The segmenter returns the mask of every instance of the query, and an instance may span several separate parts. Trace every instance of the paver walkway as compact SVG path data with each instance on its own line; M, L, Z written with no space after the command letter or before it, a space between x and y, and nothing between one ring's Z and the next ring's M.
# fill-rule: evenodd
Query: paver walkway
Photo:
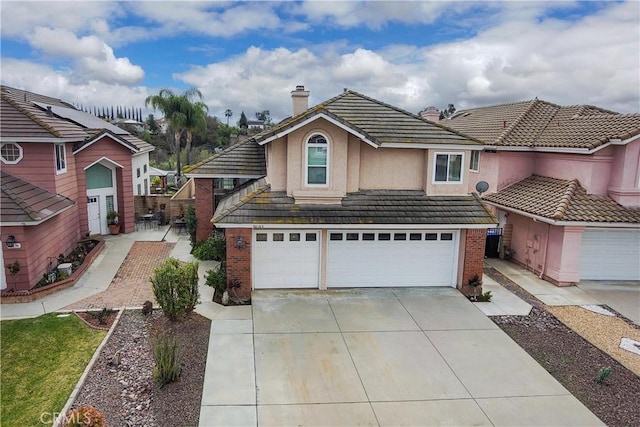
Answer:
M107 290L64 307L68 310L112 308L131 307L140 307L147 300L155 302L151 283L149 279L152 275L154 269L170 256L175 244L167 242L135 242L123 262Z

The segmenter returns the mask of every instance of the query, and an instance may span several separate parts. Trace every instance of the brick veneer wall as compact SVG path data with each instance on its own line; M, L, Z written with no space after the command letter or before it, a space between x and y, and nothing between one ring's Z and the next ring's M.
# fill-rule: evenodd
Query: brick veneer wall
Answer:
M467 229L465 239L465 250L463 262L464 262L462 282L459 287L462 293L466 295L473 295L473 287L469 286L469 281L475 274L482 280L484 265L484 259L486 240L486 229ZM476 288L476 295L482 294L482 286Z
M252 233L251 229L245 228L233 228L225 230L226 242L227 247L226 254L226 258L227 278L228 282L236 279L241 282L241 287L235 290L241 298L250 298L252 288L251 271L251 253ZM237 238L241 236L244 242L244 248L240 249L236 247Z
M213 225L211 222L215 209L214 192L214 178L195 178L195 211L197 219L196 234L196 241L199 242L208 238L211 234L213 230Z

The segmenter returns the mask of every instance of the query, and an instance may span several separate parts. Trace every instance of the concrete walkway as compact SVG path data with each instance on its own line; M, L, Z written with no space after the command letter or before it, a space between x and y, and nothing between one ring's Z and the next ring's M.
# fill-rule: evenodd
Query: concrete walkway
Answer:
M580 282L576 286L558 287L541 279L530 271L512 262L492 258L486 260L486 264L494 268L544 303L549 306L572 305L607 305L640 326L640 282L618 282L590 281ZM485 275L486 289L494 290L491 279Z
M200 426L334 425L603 425L595 416L457 290L449 288L414 288L410 289L366 289L323 291L255 291L251 307L230 307L218 313L212 324L200 420Z

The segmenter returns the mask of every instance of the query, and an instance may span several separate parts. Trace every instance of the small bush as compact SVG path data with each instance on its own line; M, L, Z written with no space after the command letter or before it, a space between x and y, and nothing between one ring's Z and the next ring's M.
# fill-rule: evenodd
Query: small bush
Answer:
M106 427L105 416L95 408L88 405L82 405L77 408L69 412L66 416L66 427Z
M603 383L611 376L612 372L612 368L610 367L602 367L598 372L596 377L596 381L599 385Z
M218 267L217 269L211 269L206 272L206 280L205 284L214 288L217 292L222 293L226 290L227 284L227 277L226 272L222 269Z
M89 312L89 315L94 318L98 320L99 325L104 325L107 323L107 319L110 315L114 313L114 310L111 309L105 308L98 312Z
M483 299L488 302L491 301L492 297L492 293L491 291L487 291L482 294Z
M178 259L172 258L168 258L166 261L154 270L154 274L150 279L152 283L155 298L166 316L172 320L176 320L181 317L187 315L193 310L199 299L198 284L198 262L181 263Z
M178 344L175 338L162 335L153 342L153 350L155 365L153 372L154 379L161 387L176 380L180 376L181 368L178 350Z
M219 232L216 232L206 240L198 243L194 248L192 252L194 257L200 260L209 260L222 261L226 256L226 240L224 234Z

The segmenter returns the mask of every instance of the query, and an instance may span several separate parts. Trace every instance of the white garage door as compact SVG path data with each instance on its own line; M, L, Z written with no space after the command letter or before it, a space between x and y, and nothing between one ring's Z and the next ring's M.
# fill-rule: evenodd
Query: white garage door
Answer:
M404 231L330 231L328 244L327 283L329 287L389 287L412 286L455 286L456 276L458 237L457 231Z
M640 230L592 230L588 229L583 232L580 260L580 280L640 280Z
M279 231L260 231L254 232L252 257L253 261L254 289L281 288L317 288L319 284L319 233L315 231Z

